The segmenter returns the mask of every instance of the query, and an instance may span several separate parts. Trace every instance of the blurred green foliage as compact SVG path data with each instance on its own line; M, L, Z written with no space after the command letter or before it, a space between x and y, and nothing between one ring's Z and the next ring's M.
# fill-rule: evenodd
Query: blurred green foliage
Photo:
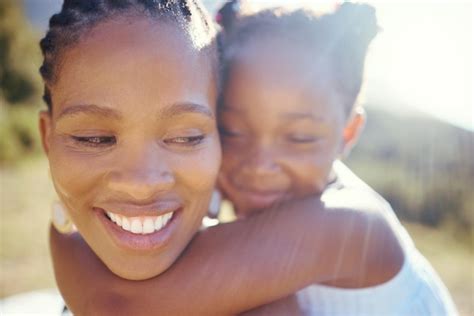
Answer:
M37 114L41 104L41 80L38 71L41 61L41 56L38 44L39 35L35 34L25 18L19 1L4 0L0 2L0 164L10 164L20 160L24 156L38 151Z

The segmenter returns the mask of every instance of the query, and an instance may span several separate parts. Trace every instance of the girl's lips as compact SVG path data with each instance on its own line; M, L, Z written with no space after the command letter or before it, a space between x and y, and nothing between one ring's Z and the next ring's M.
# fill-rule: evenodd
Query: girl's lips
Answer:
M181 220L181 209L174 211L172 218L168 221L164 227L151 233L141 234L133 233L124 229L116 224L108 217L103 209L97 208L93 208L98 219L103 225L108 234L116 245L120 248L127 251L134 251L145 252L154 251L165 246L173 236L177 229Z
M284 193L280 192L258 191L242 191L243 194L249 206L253 209L262 209L269 208L276 205L277 203L282 201L285 195Z

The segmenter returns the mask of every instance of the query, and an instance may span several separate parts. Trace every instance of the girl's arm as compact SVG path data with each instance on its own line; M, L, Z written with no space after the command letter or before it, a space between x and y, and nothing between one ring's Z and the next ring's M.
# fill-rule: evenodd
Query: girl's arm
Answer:
M312 283L330 281L351 287L361 287L380 283L392 277L401 267L401 249L388 223L379 213L362 212L337 205L325 208L317 196L283 205L275 210L264 211L247 219L215 226L198 233L179 259L163 274L145 281L129 281L116 276L104 266L78 234L68 236L59 234L52 227L50 241L57 282L64 298L74 314L129 315L171 314L176 315L217 315L236 314L282 298Z
M244 316L269 316L284 315L299 316L308 315L308 309L305 309L305 305L298 298L298 294L291 294L291 295L279 300L256 308L246 312L239 315Z

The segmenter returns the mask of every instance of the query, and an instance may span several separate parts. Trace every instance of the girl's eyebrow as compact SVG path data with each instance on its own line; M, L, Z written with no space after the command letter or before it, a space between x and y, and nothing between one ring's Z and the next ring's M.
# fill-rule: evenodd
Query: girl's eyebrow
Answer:
M295 120L310 119L310 120L319 122L320 121L324 121L323 118L319 117L312 113L308 112L287 112L281 114L280 117L284 119Z
M122 115L116 110L110 108L98 106L93 104L78 104L80 105L75 105L67 107L61 111L58 117L58 120L65 117L80 114L89 114L101 116L111 118L118 120L122 118Z
M237 107L225 105L221 105L223 106L219 106L218 110L221 112L238 112L242 113L243 111Z

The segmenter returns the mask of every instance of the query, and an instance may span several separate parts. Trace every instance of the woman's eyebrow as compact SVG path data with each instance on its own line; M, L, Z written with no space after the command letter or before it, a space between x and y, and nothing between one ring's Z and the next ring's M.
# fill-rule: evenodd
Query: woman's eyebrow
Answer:
M117 110L106 107L99 106L92 104L81 104L67 107L59 113L58 120L65 117L80 114L89 114L112 118L118 120L122 118L122 115ZM160 112L160 118L168 118L189 113L195 113L202 114L210 118L214 119L214 115L212 111L206 106L190 102L183 102L181 103L175 103L161 111Z
M111 118L118 120L122 118L122 115L116 110L110 108L98 106L93 104L78 104L80 105L75 105L67 107L60 112L58 116L58 120L65 117L80 114L88 114Z
M206 116L214 120L214 114L209 107L199 104L191 102L181 102L179 103L175 103L169 106L162 110L159 114L161 119L164 119L185 114L194 113L201 114Z

